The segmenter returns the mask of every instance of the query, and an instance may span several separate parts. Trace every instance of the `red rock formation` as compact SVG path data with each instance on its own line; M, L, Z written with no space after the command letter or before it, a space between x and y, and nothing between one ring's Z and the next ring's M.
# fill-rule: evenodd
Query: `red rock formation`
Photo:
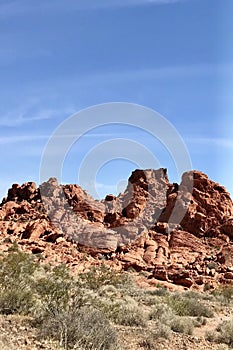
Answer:
M151 277L186 287L201 288L207 283L213 286L219 282L228 283L233 280L233 205L229 193L220 185L208 179L206 175L197 171L188 172L183 175L180 187L176 184L169 184L165 169L149 170L135 170L132 174L125 192L119 196L109 195L103 201L96 201L78 185L58 185L56 179L52 178L37 188L36 184L31 182L26 183L21 186L14 184L0 206L0 213L1 247L5 247L16 239L24 250L30 251L34 254L40 254L49 260L67 263L71 266L78 266L82 252L86 252L92 264L100 258L108 259L107 263L118 268L132 268L149 271Z

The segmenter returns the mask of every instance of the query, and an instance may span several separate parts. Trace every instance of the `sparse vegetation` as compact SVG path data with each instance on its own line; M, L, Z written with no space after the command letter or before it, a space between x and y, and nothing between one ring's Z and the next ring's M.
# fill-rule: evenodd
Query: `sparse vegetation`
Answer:
M79 276L79 285L90 289L96 290L105 285L119 286L120 285L127 284L128 281L126 275L124 274L117 273L111 269L109 269L106 265L102 264L101 267L97 268L98 267L93 267L87 272L81 273Z
M140 307L137 305L128 305L125 303L116 303L118 304L113 304L110 308L108 314L110 318L114 323L127 326L136 326L145 327L147 323L148 319L148 313L145 312L142 307Z
M158 303L152 307L150 313L150 319L153 320L160 321L162 324L169 325L171 321L175 316L172 310L168 305L162 303Z
M40 334L44 337L49 337L59 341L62 346L66 349L78 349L80 348L90 350L94 349L99 350L105 350L116 349L117 343L117 334L116 332L109 322L100 311L89 307L80 307L72 303L67 309L53 310L47 314L47 317L43 317L39 328L40 330Z
M198 318L197 316L194 322L195 327L200 327L207 324L207 320L206 318L202 316L198 316Z
M95 267L77 276L73 275L65 265L52 266L38 263L29 255L20 251L15 243L10 250L0 258L0 314L28 316L28 326L33 328L38 339L44 339L44 341L54 342L52 349L67 350L71 349L82 350L114 350L125 349L118 338L118 327L135 330L137 329L141 335L138 340L138 346L144 349L154 350L158 349L160 340L170 340L177 335L192 335L196 329L203 327L214 314L213 307L217 302L221 304L223 300L231 302L233 287L229 286L216 291L203 294L193 291L180 293L176 292L169 292L166 288L158 286L150 290L140 288L129 278L129 274L120 274L113 271L106 266ZM233 324L230 320L222 322L217 328L206 331L206 339L213 344L233 347ZM0 339L2 343L1 349L13 349Z
M149 336L145 337L140 343L139 345L145 349L148 350L155 350L157 349L156 344L155 346L157 340L161 338L168 339L171 337L172 332L170 327L159 322L156 322L156 323L152 332L150 332Z
M192 298L182 296L179 294L173 294L175 295L170 295L167 300L168 304L175 313L180 316L196 316L213 317L214 314L212 309L196 298L190 297Z
M171 322L171 329L175 332L182 333L190 335L192 335L194 329L194 325L193 320L187 317L175 317Z
M233 347L233 319L229 321L225 321L218 325L216 331L217 329L218 334L217 341L220 343L224 343L230 346L231 347Z
M216 290L213 291L212 294L213 295L220 301L224 304L228 304L233 302L233 285L228 285L226 286L221 286Z
M17 245L13 244L8 254L3 256L0 261L0 313L4 314L23 313L28 314L33 306L34 300L34 296L31 288L33 280L32 276L37 266L35 262L31 258L29 255L19 251Z

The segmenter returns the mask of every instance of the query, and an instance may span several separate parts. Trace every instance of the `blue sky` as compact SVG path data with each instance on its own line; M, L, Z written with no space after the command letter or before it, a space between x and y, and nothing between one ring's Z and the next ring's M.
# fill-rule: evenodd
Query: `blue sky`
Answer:
M40 162L44 148L54 130L73 113L96 104L119 101L140 104L156 110L171 122L185 141L191 157L193 168L205 172L214 180L221 183L233 194L232 169L233 140L232 105L233 75L233 48L232 44L233 22L233 0L65 0L26 0L0 0L0 97L1 163L0 196L4 196L12 183L21 183L27 181L39 181ZM157 157L160 166L167 167L171 180L178 181L172 159L161 146L142 131L122 126L107 126L92 131L73 146L65 160L62 178L62 182L77 182L78 169L85 155L99 143L116 138L127 138L145 145ZM96 184L100 197L109 192L117 192L137 164L123 159L117 159L104 164L96 176Z

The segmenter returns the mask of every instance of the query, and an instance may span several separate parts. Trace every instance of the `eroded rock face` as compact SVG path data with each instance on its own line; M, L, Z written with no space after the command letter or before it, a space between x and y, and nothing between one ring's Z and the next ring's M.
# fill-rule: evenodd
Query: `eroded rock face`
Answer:
M197 171L192 171L183 174L182 181L179 187L174 190L171 187L168 194L166 208L158 220L162 222L173 222L170 218L175 204L178 200L178 212L180 208L185 208L185 214L183 218L179 223L182 228L187 231L190 232L199 237L206 236L210 236L222 232L231 232L230 226L227 226L227 221L230 225L229 219L231 218L233 211L232 201L229 194L224 187L208 179L207 175Z
M29 202L35 201L40 198L39 190L34 182L28 182L20 186L19 184L13 184L11 189L8 190L8 195L6 201L13 201L20 202L24 200L28 201Z
M148 271L151 277L189 288L203 288L206 283L213 286L220 282L227 283L232 282L233 266L233 205L229 193L220 185L212 181L203 173L196 171L191 171L184 174L180 186L176 184L170 184L167 177L166 169L135 170L129 178L129 182L125 192L117 196L109 195L102 201L95 200L78 185L59 185L56 179L52 178L37 188L36 183L30 182L21 185L14 184L0 206L0 215L1 245L7 244L16 240L24 249L36 254L46 255L50 259L63 262L73 265L78 265L81 252L85 251L95 261L100 256L113 266L126 269L131 268Z

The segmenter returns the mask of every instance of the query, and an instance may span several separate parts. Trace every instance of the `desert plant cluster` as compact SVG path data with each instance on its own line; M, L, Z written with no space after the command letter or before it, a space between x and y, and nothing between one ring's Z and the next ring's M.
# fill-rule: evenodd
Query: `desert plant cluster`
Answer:
M177 335L199 339L194 335L200 333L210 347L207 349L228 349L233 348L233 319L231 313L233 302L233 286L222 287L216 290L200 293L195 291L171 292L164 287L158 285L153 288L142 288L135 283L133 273L118 273L103 265L99 267L93 267L77 275L72 274L68 268L64 265L53 266L39 263L36 257L20 251L17 245L13 244L7 252L2 253L0 260L0 313L2 318L17 317L27 325L26 327L34 332L36 341L43 340L50 344L46 349L109 350L136 349L154 350L158 349L163 341L170 343ZM1 349L12 350L8 340L1 334L0 339ZM227 312L228 317L221 320L220 316ZM127 342L133 339L131 345Z

